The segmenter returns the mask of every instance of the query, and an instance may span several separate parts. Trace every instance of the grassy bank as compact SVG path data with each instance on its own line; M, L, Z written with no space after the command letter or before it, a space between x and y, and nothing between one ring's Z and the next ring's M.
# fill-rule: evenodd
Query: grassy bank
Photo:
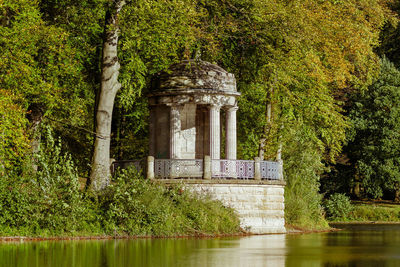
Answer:
M338 218L330 219L330 221L335 222L383 222L400 222L400 204L387 201L353 201L350 210L347 215Z
M400 205L398 204L387 202L358 201L353 203L353 209L349 215L349 221L370 221L391 222L400 222Z

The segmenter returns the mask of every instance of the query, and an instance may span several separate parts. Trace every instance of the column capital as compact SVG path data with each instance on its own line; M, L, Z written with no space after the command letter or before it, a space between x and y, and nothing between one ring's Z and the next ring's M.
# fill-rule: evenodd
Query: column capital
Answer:
M226 111L230 112L234 112L238 110L240 108L237 106L228 106L226 109Z
M224 105L218 103L214 103L209 105L209 109L219 109L217 110L222 109L220 108Z

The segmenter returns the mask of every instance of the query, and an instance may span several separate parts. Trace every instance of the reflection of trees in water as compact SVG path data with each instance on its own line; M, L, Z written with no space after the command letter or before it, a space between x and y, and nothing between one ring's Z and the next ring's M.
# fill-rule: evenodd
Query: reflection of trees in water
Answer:
M160 267L198 267L275 266L375 266L390 265L397 266L400 262L400 225L364 225L352 230L346 230L337 232L325 233L286 235L271 235L229 238L196 239L192 238L170 239L95 240L90 241L56 241L13 243L0 243L0 267L45 267L49 266L66 267L114 267L134 266L147 267L151 266Z
M59 266L89 267L138 266L142 267L151 266L170 267L188 266L192 267L219 266L284 266L285 244L285 235L272 235L268 236L256 236L239 238L197 239L193 238L171 239L142 239L120 240L72 241L53 241L18 243L6 243L0 245L0 267L36 267Z
M341 225L336 227L345 229L342 231L327 233L306 235L300 238L292 238L287 242L288 252L286 266L377 266L384 266L394 264L393 266L399 266L400 262L400 225L381 225L377 224L363 225Z

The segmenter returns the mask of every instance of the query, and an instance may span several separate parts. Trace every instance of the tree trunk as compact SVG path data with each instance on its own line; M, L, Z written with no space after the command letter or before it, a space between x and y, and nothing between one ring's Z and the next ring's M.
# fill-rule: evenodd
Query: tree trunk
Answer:
M272 99L273 89L271 86L270 88L267 95L266 110L265 109L266 115L265 113L267 121L264 127L263 131L263 135L260 139L259 143L258 158L259 156L261 160L264 160L265 148L265 147L267 140L267 136L269 136L269 133L272 127Z
M38 153L40 148L41 134L40 129L40 125L43 119L44 112L40 104L35 103L30 105L28 109L29 111L27 118L29 122L28 131L30 139L30 143L32 155L31 154L32 159L32 163L31 161L33 171L37 171L38 168L37 163L35 160L34 155Z
M394 201L396 202L400 202L400 183L398 182L396 182L395 185L395 194Z
M96 192L100 191L107 187L110 183L111 176L110 167L110 149L111 127L112 113L116 94L121 87L121 85L118 81L119 70L120 66L117 55L117 48L119 31L118 22L118 16L122 8L125 4L125 0L114 0L112 12L106 17L105 34L103 44L101 85L96 116L96 137L94 147L92 166L89 184L89 189Z

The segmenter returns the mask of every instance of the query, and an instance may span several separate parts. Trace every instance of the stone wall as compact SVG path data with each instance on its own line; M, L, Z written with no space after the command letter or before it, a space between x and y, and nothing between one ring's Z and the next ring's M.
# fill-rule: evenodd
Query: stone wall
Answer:
M274 184L222 184L202 183L194 184L185 184L186 187L196 192L205 193L209 193L213 197L221 201L227 206L231 207L237 211L240 218L242 228L252 233L258 234L275 233L285 233L284 208L284 185Z

